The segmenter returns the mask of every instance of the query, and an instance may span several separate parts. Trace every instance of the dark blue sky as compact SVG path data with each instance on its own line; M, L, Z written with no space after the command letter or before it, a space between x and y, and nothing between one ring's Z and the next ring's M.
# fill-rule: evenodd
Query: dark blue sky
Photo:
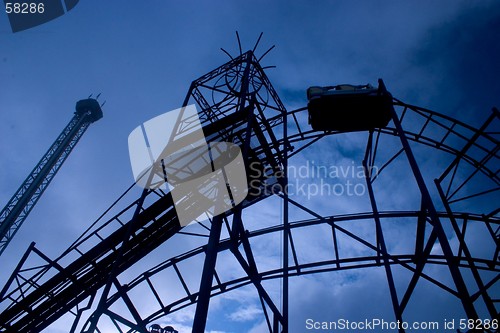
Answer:
M92 94L102 93L100 100L106 100L103 119L91 126L16 237L0 259L2 285L31 241L36 241L39 247L53 257L60 253L133 181L127 149L127 135L141 123L181 105L191 81L227 60L220 47L237 54L235 31L239 30L244 50L252 48L261 31L264 35L257 52L263 52L275 43L276 47L264 60L264 64L278 66L267 73L288 109L306 106L305 90L311 85L354 84L375 83L380 76L394 96L406 102L429 108L479 126L488 115L492 106L500 104L500 45L500 3L496 1L272 1L202 1L180 2L155 0L146 2L82 0L72 11L46 24L15 34L11 33L6 15L0 15L0 205L8 200L72 116L75 102ZM326 319L330 311L358 317L361 311L355 297L371 290L375 295L386 291L373 289L368 279L362 279L348 296L338 285L351 285L356 278L345 273L328 293L322 292L331 282L327 276L297 280L293 290L309 290L294 296L292 311L301 312L300 308L315 309ZM260 332L262 323L254 317L258 309L253 302L232 305L238 325L226 330L213 324L209 330ZM327 157L318 148L310 151L306 158L319 161ZM380 306L372 315L392 313L388 303ZM179 325L190 325L181 315L175 318ZM333 157L344 158L351 153L343 151ZM216 316L226 317L214 303ZM322 210L326 204L319 200L315 207ZM50 332L64 331L62 324ZM345 149L341 138L334 143ZM297 315L297 325L302 325L302 316ZM338 213L343 211L346 204L339 204ZM372 279L385 279L377 273Z

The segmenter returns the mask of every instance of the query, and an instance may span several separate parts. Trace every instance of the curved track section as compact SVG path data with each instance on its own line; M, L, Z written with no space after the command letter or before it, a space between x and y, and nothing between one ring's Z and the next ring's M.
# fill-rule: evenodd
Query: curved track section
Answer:
M337 233L346 237L342 242L353 241L363 247L358 256L344 255L338 251L340 244L334 245L336 239L331 238L331 249L337 249L331 252L331 258L319 261L303 261L298 259L297 253L304 253L308 251L306 243L303 248L293 245L292 250L294 260L288 269L290 276L296 276L375 267L381 267L381 254L375 239L366 239L366 235L352 230L348 225L364 221L372 221L375 217L373 212L319 218L292 222L290 226L292 240L296 233L303 233L308 228L323 228L329 230L331 234ZM130 330L135 326L123 317L123 313L116 313L112 310L115 303L122 301L125 295L134 295L134 289L141 290L140 295L151 295L152 306L147 314L143 317L146 322L151 323L162 318L196 303L197 290L184 289L185 295L168 303L167 297L163 298L158 297L161 293L152 281L166 281L168 277L178 277L177 283L170 280L169 284L181 286L186 278L179 269L180 266L188 267L191 260L195 262L197 257L205 255L206 246L202 246L182 254L171 258L146 271L120 288L120 292L113 295L107 300L106 309L106 315L120 325L129 325ZM219 277L212 287L210 296L214 297L253 283L249 275L243 275L226 280ZM396 221L411 225L415 230L420 211L400 211L398 212L379 212L378 217L384 222L390 223ZM478 227L486 229L488 224L500 227L500 219L496 218L489 219L483 216L464 213L454 213L453 217L458 220L467 221L471 224L471 228ZM417 259L412 249L405 253L394 253L390 255L391 265L399 265L411 273L415 273L415 263ZM500 273L500 268L494 258L484 258L476 257L471 259L474 266L481 270ZM283 224L249 232L248 236L251 242L259 238L283 232ZM283 270L280 266L261 271L258 275L260 280L270 280L283 278ZM426 274L422 274L422 279L435 284L444 291L458 298L457 292L443 283ZM218 252L229 251L237 251L236 244L228 237L219 243ZM446 258L442 255L430 255L427 260L429 265L447 265ZM462 268L471 269L469 262L462 253L454 258ZM439 213L440 218L445 219L449 217L446 213ZM489 282L490 289L498 277ZM476 291L475 297L479 297L480 291Z

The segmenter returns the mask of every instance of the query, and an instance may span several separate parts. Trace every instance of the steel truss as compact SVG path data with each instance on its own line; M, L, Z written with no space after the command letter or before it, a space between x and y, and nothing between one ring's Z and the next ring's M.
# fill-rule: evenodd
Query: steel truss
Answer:
M26 219L29 214L64 162L92 122L96 121L94 111L90 110L86 112L81 112L77 111L73 117L57 138L26 179L6 205L0 212L0 255L2 254L19 229Z
M228 213L192 227L180 229L170 194L159 190L145 190L141 196L105 222L99 221L57 259L51 260L32 244L0 295L5 308L0 315L1 332L39 332L66 313L71 312L76 316L71 332L102 332L105 323L114 326L117 332L146 332L149 325L189 306L196 306L192 332L204 332L210 299L245 286L255 288L269 332L288 332L288 279L296 276L375 267L383 268L386 278L395 320L404 320L418 284L429 283L456 299L469 319L498 317L498 267L500 226L498 202L499 178L499 113L497 108L479 129L444 115L394 100L393 119L389 126L366 133L366 145L358 163L363 166L369 210L352 214L322 214L283 190L288 183L287 164L321 139L355 134L313 131L306 125L307 113L305 108L287 111L251 50L193 81L183 104L195 102L200 110L201 122L208 141L230 141L241 146L246 165L256 164L260 173L248 168L249 180L256 182L258 191L251 192L245 201ZM406 169L416 189L418 206L412 210L386 210L377 184L390 176L395 167ZM165 260L124 283L121 274L173 236L203 239L203 244ZM271 196L283 199L282 220L261 228L252 228L245 213L253 205ZM307 261L300 255L308 250L303 242L297 242L300 235L317 226L330 231L330 259ZM430 188L418 154L424 146L426 154L441 152L450 157L450 164ZM275 251L283 255L277 267L261 268L255 244L267 236L283 237L283 244L274 246ZM414 244L403 251L396 250L387 229L396 222L414 230ZM477 233L488 236L481 241L492 252L487 255L470 247L469 242ZM448 268L452 283L443 282L425 269L435 266ZM183 266L201 261L204 267L195 278L199 283L194 289L190 283L193 272L186 273ZM223 273L224 259L228 256L237 262L242 272L239 276ZM280 280L284 290L280 301L265 282ZM411 273L410 281L402 288L394 273L396 269ZM147 311L137 307L135 297L139 293L142 297L151 296ZM290 220L294 209L309 214L310 219ZM357 244L363 249L356 254L343 252L346 244ZM374 231L369 235L353 227L361 222ZM163 289L167 280L170 286L180 286L168 296ZM28 265L28 258L41 258L41 265ZM384 140L392 140L391 149ZM113 206L124 201L125 194ZM376 174L370 171L379 166Z

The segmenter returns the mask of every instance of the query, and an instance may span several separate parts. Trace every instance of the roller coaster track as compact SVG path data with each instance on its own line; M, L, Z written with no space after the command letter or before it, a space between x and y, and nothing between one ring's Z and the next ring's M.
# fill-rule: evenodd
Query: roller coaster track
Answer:
M157 296L158 308L146 317L134 313L135 323L108 309L119 299L126 299L128 292L140 285L148 285L153 294L157 295L150 278L166 269L174 269L181 282L182 276L175 264L204 253L208 247L202 246L170 259L147 271L125 285L120 284L116 277L125 271L181 230L171 195L160 190L144 190L142 195L106 221L92 227L57 259L51 260L32 244L0 294L2 310L0 314L0 332L40 332L66 313L73 312L79 318L86 308L81 306L86 300L91 304L98 291L111 282L120 290L104 299L104 313L115 321L128 326L131 331L144 331L147 323L197 302L199 293L185 289L187 295L165 305ZM183 105L194 99L200 109L200 116L205 134L209 141L231 141L243 146L250 130L249 147L249 158L276 172L284 166L284 159L290 158L325 137L342 133L313 131L305 124L307 116L306 108L287 112L254 55L251 50L192 82ZM394 107L405 132L401 133L391 124L386 128L377 129L373 132L375 147L381 135L403 136L408 140L448 153L490 179L497 189L500 185L498 166L500 162L498 132L486 129L500 119L499 112L495 109L485 125L478 129L447 116L394 99ZM412 218L418 221L422 218L422 211L379 212L322 217L289 223L290 232L321 224L330 227L333 233L344 233L366 247L372 254L355 257L342 257L337 251L331 260L303 263L297 259L295 247L291 245L294 262L287 269L278 268L226 281L218 280L209 292L213 296L262 280L282 278L285 271L290 276L347 269L380 266L382 253L379 245L363 239L344 228L343 223L363 219L376 219ZM438 212L439 217L477 223L492 231L492 238L496 244L496 251L491 258L467 257L462 250L454 259L460 267L497 272L496 277L486 283L486 290L495 284L500 276L498 265L498 210L486 213ZM389 265L398 264L413 272L417 272L415 253L387 255ZM268 233L283 232L283 224L249 232L248 240ZM238 247L231 238L219 241L216 252L230 250L237 255ZM271 195L263 193L245 200L240 208L247 208ZM449 259L442 255L429 254L425 259L430 264L446 264ZM439 287L456 296L457 291L436 281L426 274L418 273L420 277L436 283ZM29 256L39 256L46 264L33 267L25 267ZM241 71L250 67L250 79L245 83L232 83L231 78L244 81ZM487 291L475 292L471 297L476 299ZM405 296L400 305L403 311L409 296ZM288 133L284 133L282 124L288 124ZM266 318L271 332L274 324ZM123 205L123 199L119 198L115 204ZM233 211L226 213L225 220L231 215Z

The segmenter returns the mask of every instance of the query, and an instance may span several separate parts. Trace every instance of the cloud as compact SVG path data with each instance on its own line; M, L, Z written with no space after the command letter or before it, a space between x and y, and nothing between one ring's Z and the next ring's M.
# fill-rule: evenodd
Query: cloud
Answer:
M251 306L240 307L234 312L230 313L229 316L230 319L236 321L247 321L254 320L262 315L262 310L258 308L254 305L249 305Z

